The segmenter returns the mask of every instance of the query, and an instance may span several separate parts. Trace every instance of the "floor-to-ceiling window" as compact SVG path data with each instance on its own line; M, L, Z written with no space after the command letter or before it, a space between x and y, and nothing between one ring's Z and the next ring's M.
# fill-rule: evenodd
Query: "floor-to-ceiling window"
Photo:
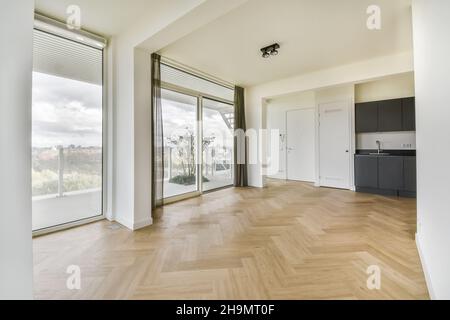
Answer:
M234 136L233 132L234 122L234 89L230 86L222 85L217 83L166 64L162 64L161 70L162 88L162 106L165 166L164 171L164 198L168 201L184 196L197 195L209 191L233 185L233 150Z
M103 215L102 207L103 167L103 50L53 34L35 29L34 37L33 103L32 108L32 165L33 231L41 230Z

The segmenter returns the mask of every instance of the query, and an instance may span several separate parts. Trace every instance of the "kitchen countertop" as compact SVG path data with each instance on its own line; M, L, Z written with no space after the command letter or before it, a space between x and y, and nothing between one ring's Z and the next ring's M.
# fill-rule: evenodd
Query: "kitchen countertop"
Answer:
M416 150L382 150L379 152L383 153L387 153L390 155L382 155L385 156L416 156ZM364 155L369 156L371 152L372 153L377 153L377 151L376 149L372 150L365 149L361 150L357 150L355 154L358 155ZM371 155L374 156L379 156L377 155Z

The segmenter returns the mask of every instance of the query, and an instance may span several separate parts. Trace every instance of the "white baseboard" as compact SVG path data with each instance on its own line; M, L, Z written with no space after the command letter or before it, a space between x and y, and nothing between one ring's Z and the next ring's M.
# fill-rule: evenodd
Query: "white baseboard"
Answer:
M105 216L106 219L111 222L115 221L115 218L110 213L106 213Z
M424 256L419 235L416 232L415 241L416 239L416 244L421 262L423 271L425 276L426 283L430 297L433 300L437 300L436 296L435 296L429 272L425 261L426 261Z
M133 230L133 223L131 221L124 219L120 217L116 217L114 221L129 229L129 230Z
M121 218L117 218L114 220L118 223L131 230L134 231L144 228L153 224L153 220L151 217L137 222L132 222L128 220Z
M150 218L145 218L147 219L137 222L136 221L133 225L133 231L135 231L149 226L153 224L153 220L150 216Z

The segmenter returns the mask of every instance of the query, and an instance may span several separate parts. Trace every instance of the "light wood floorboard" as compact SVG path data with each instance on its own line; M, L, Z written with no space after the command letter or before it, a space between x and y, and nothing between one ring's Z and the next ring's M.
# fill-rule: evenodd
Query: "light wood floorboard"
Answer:
M167 206L157 212L159 217L153 226L134 232L110 222L104 221L36 238L34 242L35 299L428 299L428 294L414 238L416 227L416 200L378 196L324 188L316 188L310 184L271 180L267 189L227 189ZM66 267L77 264L81 269L81 290L70 291L66 287ZM381 290L369 290L366 285L367 277L366 270L371 264L381 267Z

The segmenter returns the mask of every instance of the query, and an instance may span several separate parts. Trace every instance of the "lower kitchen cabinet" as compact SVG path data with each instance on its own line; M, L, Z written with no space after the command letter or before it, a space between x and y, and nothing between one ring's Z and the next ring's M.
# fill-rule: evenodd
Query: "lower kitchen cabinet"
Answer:
M355 181L356 185L360 187L371 188L378 188L378 160L376 157L364 156L357 156L355 163Z
M387 195L394 195L410 197L415 197L416 193L416 156L387 156L365 155L355 155L355 179L356 191Z
M408 156L404 158L404 194L408 196L411 195L415 195L417 188L417 182L416 175L417 177L416 168L416 157Z
M404 165L402 156L388 156L384 157L378 157L378 171L379 183L378 187L381 189L398 190L402 190L404 186L404 178L403 167Z

